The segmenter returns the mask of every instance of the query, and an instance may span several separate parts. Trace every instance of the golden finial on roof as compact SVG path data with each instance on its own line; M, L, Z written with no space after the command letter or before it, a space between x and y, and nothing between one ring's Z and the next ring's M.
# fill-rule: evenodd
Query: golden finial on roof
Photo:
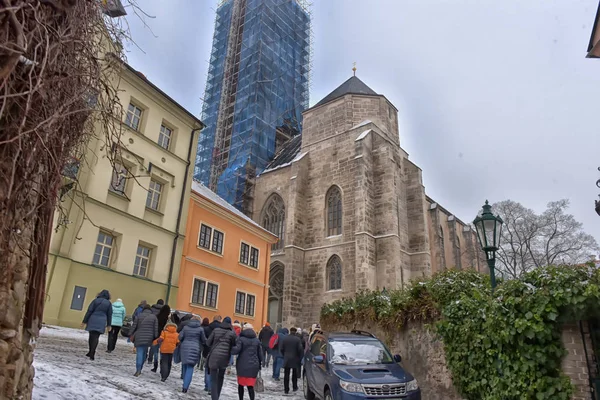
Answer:
M356 62L353 62L353 69L352 67L353 72L353 76L356 76L356 70L357 70L356 66Z

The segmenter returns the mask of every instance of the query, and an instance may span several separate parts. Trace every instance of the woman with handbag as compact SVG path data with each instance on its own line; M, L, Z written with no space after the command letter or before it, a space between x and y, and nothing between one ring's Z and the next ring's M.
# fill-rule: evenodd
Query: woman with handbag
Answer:
M260 371L263 360L263 355L261 342L259 341L252 325L247 322L242 330L234 348L232 350L232 355L238 355L236 365L238 385L238 391L239 399L243 400L244 396L244 387L247 387L249 395L251 400L255 400L255 392L254 388L257 382L257 377Z
M102 290L95 299L91 302L85 315L81 325L89 332L89 341L88 339L89 350L86 356L93 360L95 359L95 354L98 344L100 335L104 333L106 328L110 333L112 317L112 305L110 301L110 295L108 290Z
M179 340L181 343L179 347L181 361L182 365L183 381L182 393L187 393L192 380L195 365L199 362L206 339L205 334L200 322L199 317L194 316L179 334Z

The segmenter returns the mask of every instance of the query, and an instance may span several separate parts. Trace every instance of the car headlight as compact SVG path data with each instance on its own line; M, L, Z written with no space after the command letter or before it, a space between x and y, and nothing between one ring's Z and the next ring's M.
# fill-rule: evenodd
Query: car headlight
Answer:
M419 387L416 379L412 379L414 380L408 382L406 385L406 391L410 392L411 391L415 391L419 389Z
M363 392L363 389L361 384L340 380L340 386L344 391L351 392Z

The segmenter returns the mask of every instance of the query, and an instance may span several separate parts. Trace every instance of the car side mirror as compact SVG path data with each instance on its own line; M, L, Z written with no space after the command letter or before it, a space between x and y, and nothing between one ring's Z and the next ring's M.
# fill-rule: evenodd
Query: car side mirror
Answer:
M397 354L393 356L394 360L396 363L400 363L402 359L400 355L398 354Z
M314 356L313 361L317 364L323 364L324 362L324 357L321 355L317 356Z

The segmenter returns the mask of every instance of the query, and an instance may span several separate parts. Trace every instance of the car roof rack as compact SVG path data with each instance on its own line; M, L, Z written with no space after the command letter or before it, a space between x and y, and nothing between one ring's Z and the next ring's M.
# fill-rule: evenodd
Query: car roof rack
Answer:
M364 336L368 336L372 338L377 338L375 335L367 331L357 330L353 329L352 331L351 329L351 333Z

